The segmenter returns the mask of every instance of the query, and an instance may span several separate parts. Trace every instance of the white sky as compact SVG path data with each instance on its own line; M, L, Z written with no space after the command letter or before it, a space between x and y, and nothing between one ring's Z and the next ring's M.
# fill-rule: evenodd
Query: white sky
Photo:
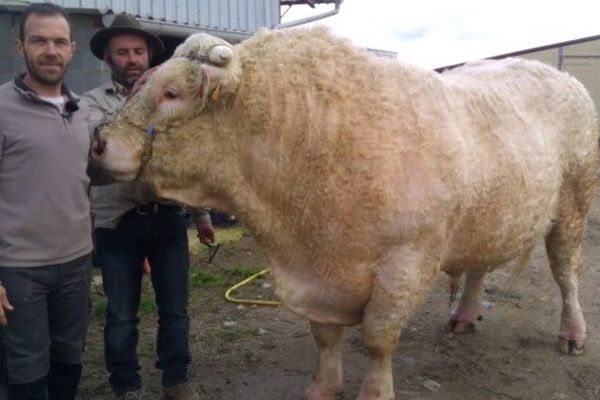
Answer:
M400 59L426 67L432 68L578 38L600 34L600 0L380 0L345 0L341 5L339 14L318 22L329 26L338 34L349 38L358 46L395 51ZM283 22L331 10L334 5L319 5L315 10L306 5L296 5L283 17Z

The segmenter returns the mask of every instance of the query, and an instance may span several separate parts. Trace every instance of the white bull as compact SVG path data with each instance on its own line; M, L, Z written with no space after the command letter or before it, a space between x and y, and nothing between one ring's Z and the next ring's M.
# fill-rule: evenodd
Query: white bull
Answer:
M192 35L153 75L115 121L103 131L103 149L95 156L121 179L139 177L153 185L159 195L193 206L211 206L238 216L251 231L271 263L277 293L285 305L310 321L319 352L317 369L306 392L307 399L333 399L342 389L341 342L343 327L360 323L370 360L358 399L394 399L391 358L403 326L431 289L440 270L456 277L466 274L464 293L451 319L451 329L463 332L479 315L484 274L514 259L524 266L538 239L545 237L550 266L563 298L559 335L560 349L576 355L583 350L586 328L578 300L578 276L582 268L580 244L595 185L598 138L594 106L583 86L571 77L541 63L515 59L474 63L440 75L395 61L377 59L321 28L305 30L263 32L235 47L208 35Z

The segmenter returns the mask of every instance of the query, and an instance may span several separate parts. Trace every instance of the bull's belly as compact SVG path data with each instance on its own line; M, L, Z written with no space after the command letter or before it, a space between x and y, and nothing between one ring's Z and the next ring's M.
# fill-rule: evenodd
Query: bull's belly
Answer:
M325 274L312 267L291 267L272 266L272 273L275 280L276 294L285 306L295 313L315 322L334 324L349 326L358 324L362 321L363 309L370 295L372 280L371 272L366 268L359 266L343 269L334 274Z
M486 224L485 221L465 227L454 235L453 239L444 264L442 268L449 273L464 270L493 270L513 260L522 258L530 254L538 241L542 239L551 225L552 218L549 208L548 212L540 213L534 218L515 217L514 222L501 225Z
M454 269L494 269L512 260L526 256L532 251L538 241L546 234L557 214L561 181L555 168L544 165L535 168L532 164L529 170L510 179L506 177L498 178L499 184L480 191L484 195L461 211L466 213L458 218L456 227L450 234L448 247L443 268L447 271Z

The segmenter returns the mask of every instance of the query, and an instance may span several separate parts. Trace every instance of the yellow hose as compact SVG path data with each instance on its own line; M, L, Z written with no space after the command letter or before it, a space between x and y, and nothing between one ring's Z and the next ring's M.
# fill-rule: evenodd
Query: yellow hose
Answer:
M269 271L269 269L265 269L249 277L229 288L225 293L225 299L233 303L244 304L258 305L269 306L280 306L282 303L278 301L268 300L246 299L240 299L232 297L231 294L236 291L240 287L245 285L253 280Z

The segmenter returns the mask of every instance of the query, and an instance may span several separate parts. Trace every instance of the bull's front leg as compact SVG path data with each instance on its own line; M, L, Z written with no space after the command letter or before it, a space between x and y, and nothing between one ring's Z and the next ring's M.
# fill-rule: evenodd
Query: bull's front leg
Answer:
M357 400L390 400L394 398L392 367L392 355L396 348L401 331L412 314L430 291L440 266L439 258L426 252L420 252L407 247L402 249L391 255L377 268L376 274L370 299L366 307L362 326L363 330L363 340L369 355L369 365Z
M311 385L306 389L305 396L307 400L331 400L335 399L336 395L342 392L343 388L342 357L342 345L343 327L336 325L326 324L311 322L311 329L317 345L318 353L318 362L316 370L313 375Z

